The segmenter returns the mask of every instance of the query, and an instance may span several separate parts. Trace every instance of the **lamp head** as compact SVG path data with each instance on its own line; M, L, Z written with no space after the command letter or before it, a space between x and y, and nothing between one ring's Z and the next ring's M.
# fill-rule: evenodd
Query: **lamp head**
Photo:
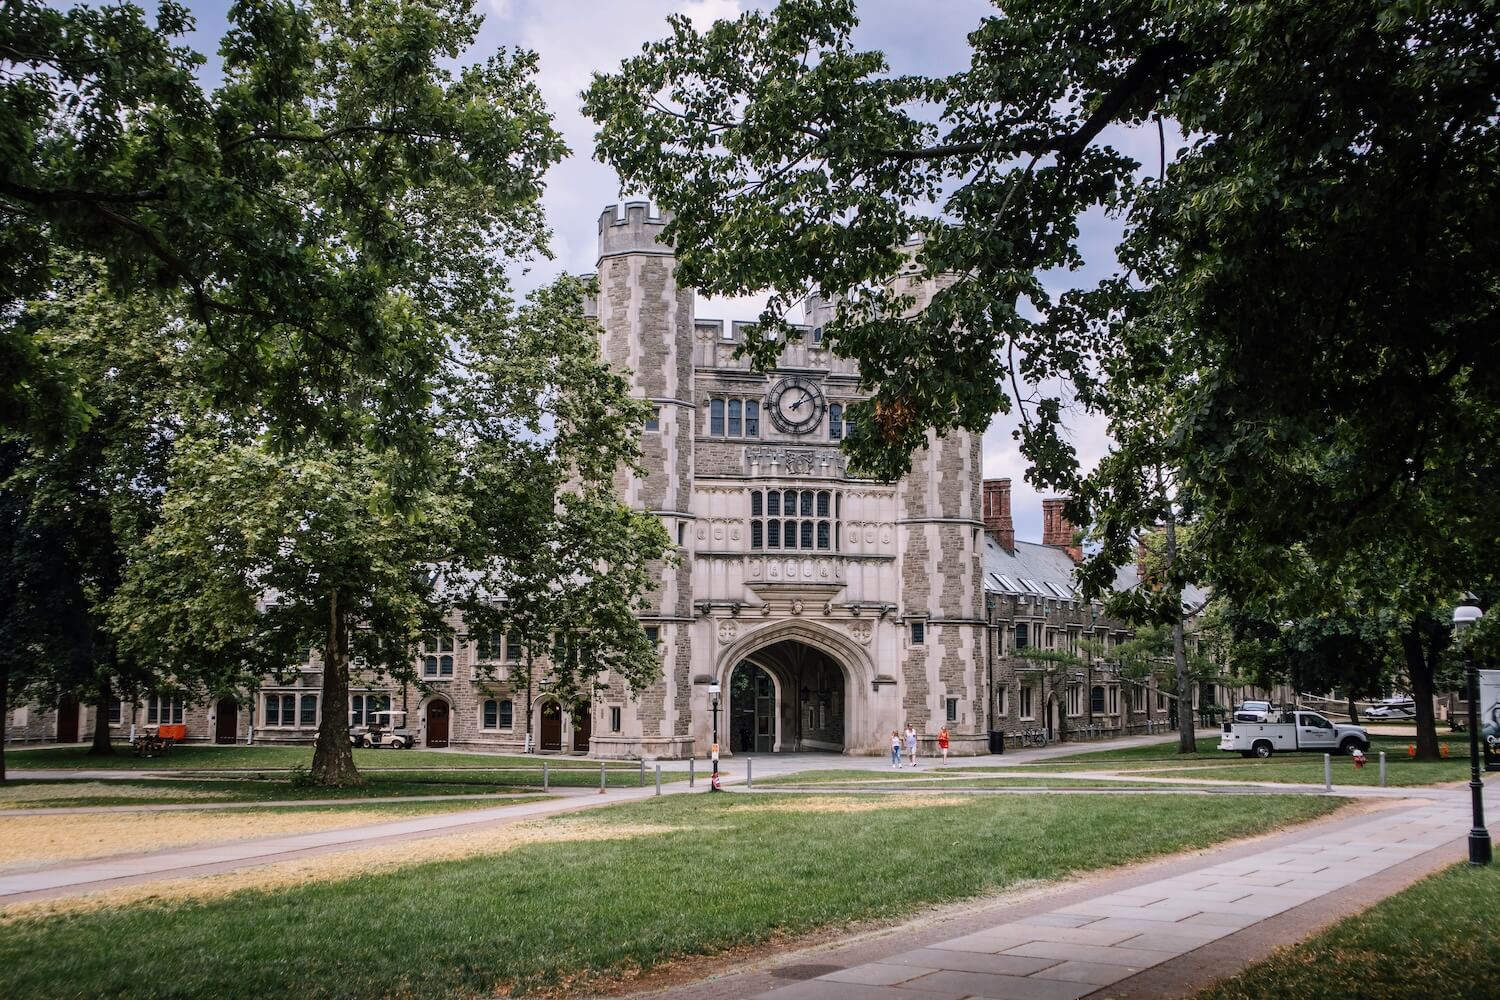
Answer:
M1453 610L1452 624L1457 632L1462 632L1480 620L1483 616L1483 612L1477 605L1473 603L1472 598L1467 598Z

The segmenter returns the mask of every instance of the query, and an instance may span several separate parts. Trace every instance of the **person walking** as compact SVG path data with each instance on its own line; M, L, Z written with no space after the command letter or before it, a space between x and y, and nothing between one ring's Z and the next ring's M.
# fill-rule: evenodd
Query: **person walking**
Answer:
M893 769L901 767L901 753L902 745L901 736L898 731L893 731L891 735L891 760Z
M938 735L938 744L944 764L947 761L950 744L950 733L947 727L943 725Z
M906 749L910 768L915 768L917 765L917 735L915 730L909 722L905 734Z

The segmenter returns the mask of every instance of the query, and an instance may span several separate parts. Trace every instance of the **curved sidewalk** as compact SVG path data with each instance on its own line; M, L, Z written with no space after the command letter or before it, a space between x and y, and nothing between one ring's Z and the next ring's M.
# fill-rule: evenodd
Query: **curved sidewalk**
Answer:
M852 941L778 955L751 968L655 994L675 1000L843 1000L1078 1000L1085 997L1150 998L1188 994L1395 892L1435 870L1463 859L1468 820L1466 794L1443 791L1416 791L1401 800L1381 797L1378 809L1353 816L1338 816L1249 841L1143 864L1115 876L1081 878L1032 895L1027 901L983 904L937 924L910 923L859 936Z

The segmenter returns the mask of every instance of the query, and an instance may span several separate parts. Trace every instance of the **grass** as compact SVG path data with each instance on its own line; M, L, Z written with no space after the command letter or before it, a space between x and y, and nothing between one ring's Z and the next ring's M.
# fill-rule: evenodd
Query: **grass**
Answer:
M334 800L356 801L373 798L451 795L525 795L533 791L515 784L472 780L402 780L406 778L376 774L367 776L367 786L335 789L295 785L283 778L218 780L160 779L93 781L52 780L40 781L11 781L0 787L0 817L6 809L29 808L99 807L121 805L171 804L189 802L284 802Z
M294 784L286 775L267 771L183 771L192 777L106 780L82 779L14 780L0 786L0 816L8 808L30 808L164 804L188 801L248 802L347 799L353 801L372 798L449 795L505 795L542 791L541 768L526 771L461 768L444 770L365 770L365 786L345 788L329 788ZM598 768L586 769L548 769L551 787L597 787ZM607 779L610 787L638 787L639 770L610 769ZM685 772L663 772L663 783L687 780ZM78 786L78 794L66 794L70 785ZM648 771L647 784L654 782L654 774Z
M136 757L128 747L117 746L115 755L91 757L84 748L53 747L5 753L7 769L132 769L155 770L199 769L253 769L286 770L298 764L310 767L313 749L309 746L213 746L181 745L160 756ZM598 762L581 758L538 755L520 756L414 750L354 749L355 764L362 768L424 768L435 769L490 768L522 765L539 770L544 760L555 770L565 768L591 769L597 775Z
M1441 997L1447 1000L1487 1000L1496 996L1500 977L1500 934L1496 931L1495 914L1500 912L1500 867L1473 868L1459 864L1386 899L1363 914L1345 920L1305 942L1280 951L1196 996L1198 1000L1278 1000L1312 996L1325 1000L1389 1000L1416 997Z
M1318 752L1280 753L1267 760L1241 757L1218 750L1216 740L1198 740L1198 755L1177 755L1170 747L1152 746L1071 755L1051 761L1016 766L1015 770L1045 769L1053 765L1069 770L1087 768L1145 774L1154 769L1183 768L1179 771L1156 770L1160 775L1225 780L1262 781L1296 784L1323 784L1323 754ZM1450 758L1434 762L1417 762L1407 757L1408 737L1373 734L1366 767L1356 771L1351 758L1335 754L1333 760L1334 784L1373 786L1379 785L1378 752L1387 753L1387 784L1394 787L1411 787L1460 780L1468 776L1467 744L1440 739L1450 747Z
M673 797L599 810L587 822L658 831L586 844L536 843L495 855L425 865L274 892L243 891L217 900L15 920L0 937L0 996L213 997L233 982L239 995L444 997L591 988L602 978L629 974L670 960L767 942L853 921L896 919L930 905L1254 833L1326 814L1337 802L1303 797L1027 799L976 797L903 801L890 796L704 796Z
M878 771L834 770L806 772L755 780L756 786L793 787L813 787L829 785L858 784L866 787L951 789L958 791L968 788L1049 787L1062 788L1119 788L1129 782L1060 776L990 777L978 772L966 772L954 769L942 769L928 772L917 771L886 774Z

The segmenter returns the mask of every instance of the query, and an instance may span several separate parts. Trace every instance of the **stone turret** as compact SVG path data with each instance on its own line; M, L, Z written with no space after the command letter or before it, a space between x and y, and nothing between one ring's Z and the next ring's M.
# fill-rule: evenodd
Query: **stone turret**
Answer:
M642 613L643 626L656 629L663 652L663 679L642 693L636 720L641 732L621 732L618 743L646 756L677 757L690 751L690 631L692 588L694 439L696 415L693 357L694 290L678 286L673 248L661 238L670 216L653 215L645 202L606 207L599 219L598 297L597 315L602 328L601 351L614 368L627 372L633 395L652 403L652 414L642 429L642 474L621 472L618 488L630 506L659 515L671 540L679 546L677 564L658 566L659 584L650 610ZM595 737L595 744L607 743L616 737ZM600 744L595 751L616 756Z

